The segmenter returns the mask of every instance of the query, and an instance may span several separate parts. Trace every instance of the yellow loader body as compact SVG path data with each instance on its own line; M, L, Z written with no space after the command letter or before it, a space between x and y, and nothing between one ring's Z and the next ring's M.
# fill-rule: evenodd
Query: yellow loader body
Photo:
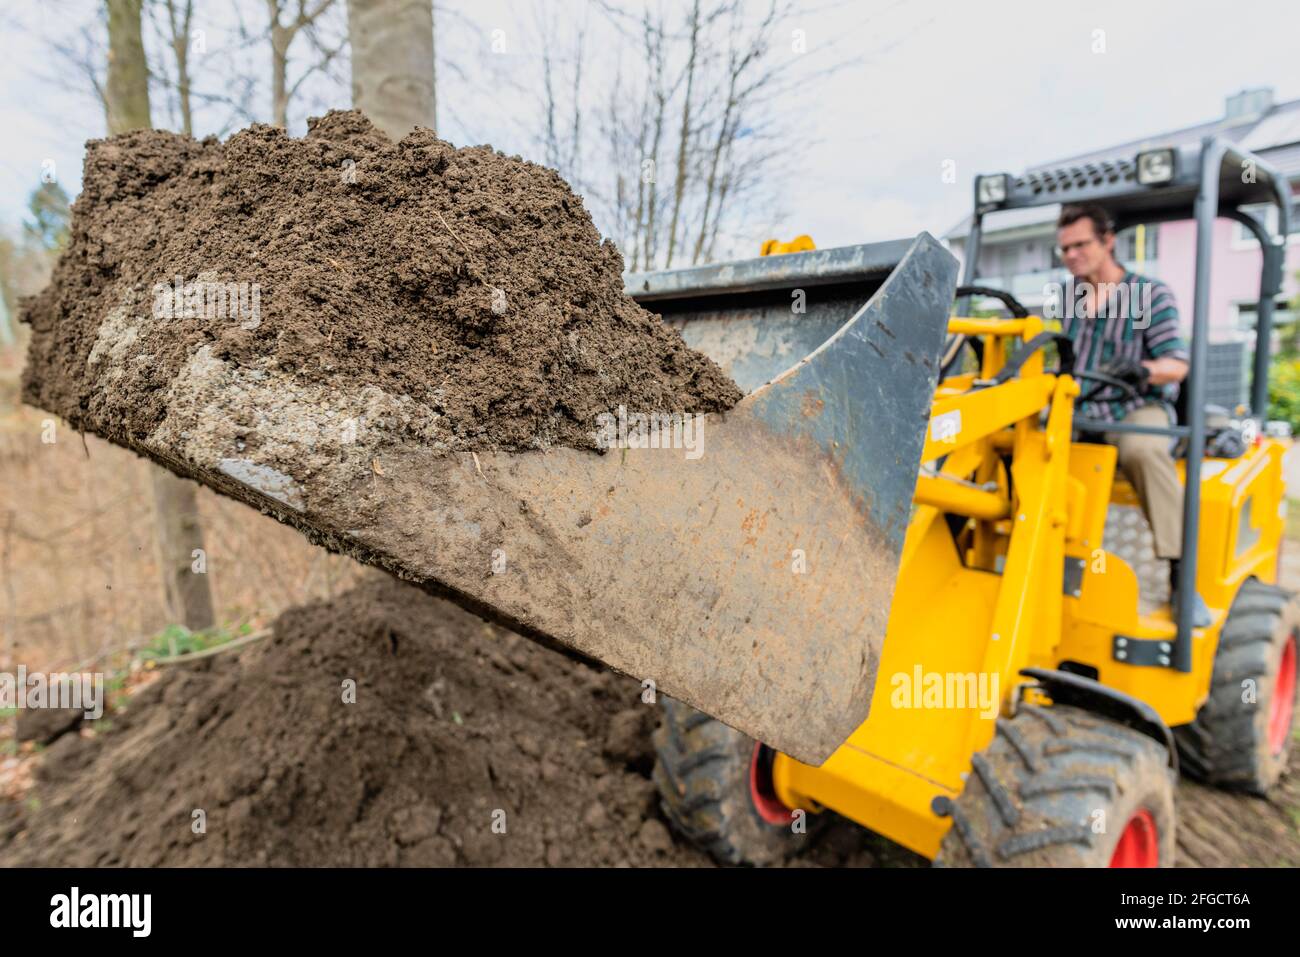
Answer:
M1206 459L1203 468L1197 587L1213 614L1211 626L1194 630L1191 672L1125 660L1160 655L1177 632L1167 607L1141 614L1137 573L1128 562L1104 548L1103 533L1109 505L1136 505L1132 488L1117 472L1114 446L1071 441L1073 402L1080 388L1070 376L1045 373L1040 352L1027 359L1016 379L971 392L975 374L945 379L937 389L869 717L825 763L816 768L777 753L771 770L775 793L787 807L829 808L931 859L953 820L933 809L937 797L957 798L975 755L991 742L997 716L1010 714L1032 683L1019 674L1026 667L1073 670L1150 704L1169 727L1190 723L1207 696L1220 632L1240 585L1249 578L1275 583L1284 528L1283 441L1260 438L1239 459ZM982 376L988 380L1003 366L1010 343L1027 342L1044 329L1041 318L1019 320L952 319L949 332L984 337Z

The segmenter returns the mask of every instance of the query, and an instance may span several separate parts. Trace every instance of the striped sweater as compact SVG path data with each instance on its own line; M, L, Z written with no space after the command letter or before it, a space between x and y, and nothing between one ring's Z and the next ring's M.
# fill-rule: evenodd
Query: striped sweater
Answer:
M1083 283L1066 282L1061 312L1063 332L1073 340L1075 351L1074 370L1099 371L1110 362L1124 358L1138 361L1169 357L1190 361L1188 349L1179 332L1178 312L1172 291L1163 282L1126 271L1121 282L1098 292L1095 318L1088 316ZM1121 400L1084 402L1078 413L1084 417L1106 421L1120 421L1134 408L1156 402L1173 402L1177 397L1179 385L1172 383L1162 386L1150 386L1141 397ZM1080 380L1085 393L1091 388L1090 380ZM1117 390L1107 389L1102 395L1113 395Z

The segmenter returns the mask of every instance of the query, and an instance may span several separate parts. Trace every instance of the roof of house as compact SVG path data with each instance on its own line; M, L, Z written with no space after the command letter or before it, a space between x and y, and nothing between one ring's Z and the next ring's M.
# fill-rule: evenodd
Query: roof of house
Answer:
M1207 135L1217 135L1254 153L1274 166L1284 176L1293 181L1300 178L1300 98L1271 106L1263 112L1247 115L1232 116L1109 146L1102 149L1066 157L1029 167L1026 172L1078 165L1105 159L1130 158L1142 150L1165 146L1177 146L1198 142ZM1045 206L999 212L986 234L1022 229L1055 221L1060 207L1054 204ZM969 230L973 214L968 214L943 236L948 239L963 239Z

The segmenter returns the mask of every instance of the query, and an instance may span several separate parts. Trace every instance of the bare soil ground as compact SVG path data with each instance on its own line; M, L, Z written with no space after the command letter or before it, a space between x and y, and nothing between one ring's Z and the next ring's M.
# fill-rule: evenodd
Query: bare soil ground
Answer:
M1188 867L1300 867L1300 774L1293 766L1268 800L1225 792L1184 781L1178 791L1178 865Z
M15 865L520 865L549 866L707 865L707 857L673 839L657 811L649 736L658 708L642 701L638 683L559 656L386 576L375 575L341 597L289 610L277 621L273 637L246 650L168 669L139 685L107 729L67 733L29 762L35 785L19 799L0 803L0 860ZM809 864L908 862L910 856L847 822L810 852Z
M138 677L135 691L110 721L59 737L47 750L21 758L26 780L0 807L0 860L14 865L314 865L709 866L707 857L674 839L660 815L652 782L649 733L658 714L634 681L559 656L377 572L341 597L288 610L277 620L273 636L246 649ZM1219 793L1188 783L1180 788L1180 864L1192 866L1292 866L1300 864L1300 777L1293 773L1271 801ZM799 866L920 866L923 860L845 820L838 820L795 864Z

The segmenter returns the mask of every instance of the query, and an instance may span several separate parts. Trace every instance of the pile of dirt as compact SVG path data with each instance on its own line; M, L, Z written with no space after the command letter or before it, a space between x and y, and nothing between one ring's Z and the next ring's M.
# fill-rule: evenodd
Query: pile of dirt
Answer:
M635 681L560 656L387 576L375 575L341 597L286 611L275 624L273 636L242 651L166 669L111 716L108 730L64 734L35 760L36 785L22 800L0 801L0 862L9 865L90 866L380 866L710 866L709 857L674 838L657 807L650 733L659 711ZM836 821L796 865L920 864L922 860L846 821Z
M653 787L650 733L660 708L643 702L638 682L567 659L386 576L376 575L344 596L284 612L268 640L239 652L166 669L96 731L69 732L33 759L36 787L14 800L0 800L0 863L11 865L292 865L711 866L711 860L670 833ZM1180 866L1300 866L1300 776L1292 772L1268 801L1183 783L1179 790ZM925 860L846 820L835 817L792 866L925 866ZM195 833L196 811L202 811L203 833Z
M640 702L638 684L561 657L390 578L377 576L339 598L291 610L278 620L273 636L246 651L166 669L94 738L71 733L60 738L42 756L32 801L0 806L0 859L11 865L633 865L705 863L703 856L674 842L656 813L648 735L658 709Z
M241 411L229 438L245 457L292 472L292 462L274 462L279 443L362 442L368 430L454 451L592 448L597 415L623 406L649 411L712 412L732 407L742 394L711 360L689 349L676 331L623 295L621 254L600 237L581 201L555 172L485 147L457 148L420 129L394 144L357 112L330 112L297 140L278 128L257 124L221 142L160 131L138 131L88 144L82 192L74 205L70 241L46 290L23 303L22 316L34 328L23 385L24 401L66 417L73 425L138 449L150 437L178 458L193 458L189 430L218 412ZM193 418L166 426L169 414L190 406Z

